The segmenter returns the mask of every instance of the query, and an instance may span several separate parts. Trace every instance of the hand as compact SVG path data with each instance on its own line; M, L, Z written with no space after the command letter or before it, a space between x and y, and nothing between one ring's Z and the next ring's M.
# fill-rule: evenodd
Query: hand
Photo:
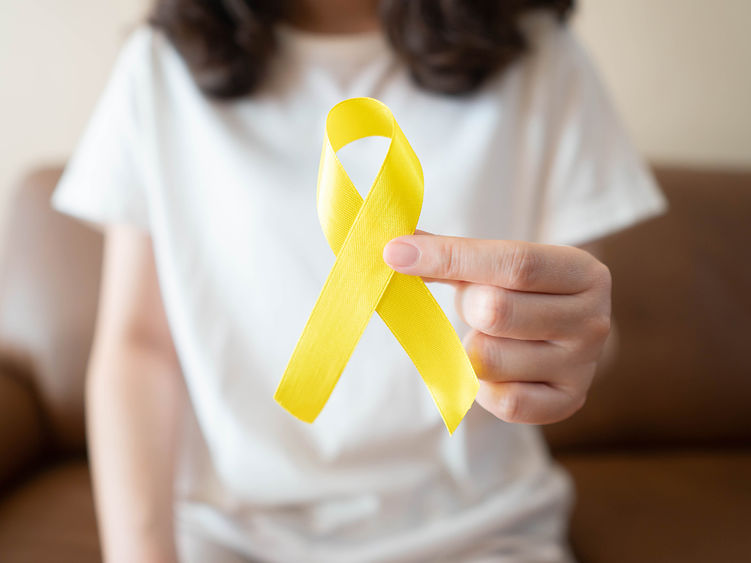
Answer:
M462 340L481 384L476 400L486 410L507 422L546 424L566 419L583 406L600 355L610 330L611 312L611 277L608 268L586 251L573 247L500 240L487 240L419 234L395 238L385 246L383 256L386 263L399 272L422 276L425 281L441 281L452 283L457 289L455 305L462 319L473 328Z

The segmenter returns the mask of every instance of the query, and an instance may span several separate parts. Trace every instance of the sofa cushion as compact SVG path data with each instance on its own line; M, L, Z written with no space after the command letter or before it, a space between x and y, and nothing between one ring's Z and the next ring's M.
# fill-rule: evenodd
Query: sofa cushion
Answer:
M21 366L6 358L0 356L0 495L8 484L12 484L18 475L29 469L43 457L48 442L42 413L33 386L30 374Z
M83 381L93 334L98 295L102 252L102 235L79 222L51 209L50 198L61 172L58 167L33 172L22 182L10 201L6 232L0 239L0 354L14 357L30 365L35 374L35 385L42 405L50 422L49 428L56 446L67 452L82 452L84 448Z
M630 563L640 561L656 561L693 563L749 561L751 549L751 451L732 451L574 454L561 457L561 461L575 479L578 496L572 522L572 543L581 563Z
M57 561L62 562L91 563L101 561L99 550L92 496L88 469L84 460L73 460L48 467L28 479L0 500L0 559L5 563L33 563Z
M586 406L570 420L544 428L552 446L559 449L610 447L709 446L738 446L751 444L751 356L748 352L751 321L751 262L748 258L751 245L751 172L721 172L682 170L658 170L658 178L670 202L670 211L664 216L607 239L604 244L604 260L613 273L613 310L619 337L619 352L614 366L596 377Z

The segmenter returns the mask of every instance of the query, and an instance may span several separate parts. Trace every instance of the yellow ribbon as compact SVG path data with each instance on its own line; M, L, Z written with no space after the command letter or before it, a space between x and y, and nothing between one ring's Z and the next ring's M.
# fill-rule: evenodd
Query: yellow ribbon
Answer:
M336 259L289 361L275 394L276 401L302 421L313 422L326 403L374 311L378 313L412 360L429 390L450 433L454 431L474 401L479 384L459 337L420 277L396 273L382 259L383 248L392 238L414 233L423 202L423 175L419 161L387 105L370 98L354 98L339 102L328 114L317 185L317 206L320 223ZM379 171L365 199L360 196L335 153L349 142L369 136L382 136L390 139L389 148Z

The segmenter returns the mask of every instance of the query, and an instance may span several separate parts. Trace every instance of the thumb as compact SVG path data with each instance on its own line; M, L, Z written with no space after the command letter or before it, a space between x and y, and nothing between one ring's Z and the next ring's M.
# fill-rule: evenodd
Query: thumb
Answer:
M464 284L465 282L454 280L426 277L428 276L421 276L422 280L427 283L435 282L440 283L444 283L453 286L457 288ZM416 235L431 235L435 236L435 233L418 229L416 229L414 233ZM387 253L386 248L389 246L390 242L385 245L384 250L384 262Z

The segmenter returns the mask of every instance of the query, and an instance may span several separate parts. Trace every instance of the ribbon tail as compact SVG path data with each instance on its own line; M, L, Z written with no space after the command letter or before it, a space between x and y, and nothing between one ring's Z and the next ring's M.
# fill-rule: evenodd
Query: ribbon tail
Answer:
M450 322L422 280L417 276L395 273L376 309L378 313L410 357L427 386L449 432L453 433L473 403L479 387L479 383L463 345Z
M388 268L381 268L353 281L350 256L339 256L330 273L291 356L274 396L275 400L297 418L309 423L313 422L325 405L364 331L367 324L391 277ZM359 299L353 301L342 297L351 293L353 287L360 287Z

